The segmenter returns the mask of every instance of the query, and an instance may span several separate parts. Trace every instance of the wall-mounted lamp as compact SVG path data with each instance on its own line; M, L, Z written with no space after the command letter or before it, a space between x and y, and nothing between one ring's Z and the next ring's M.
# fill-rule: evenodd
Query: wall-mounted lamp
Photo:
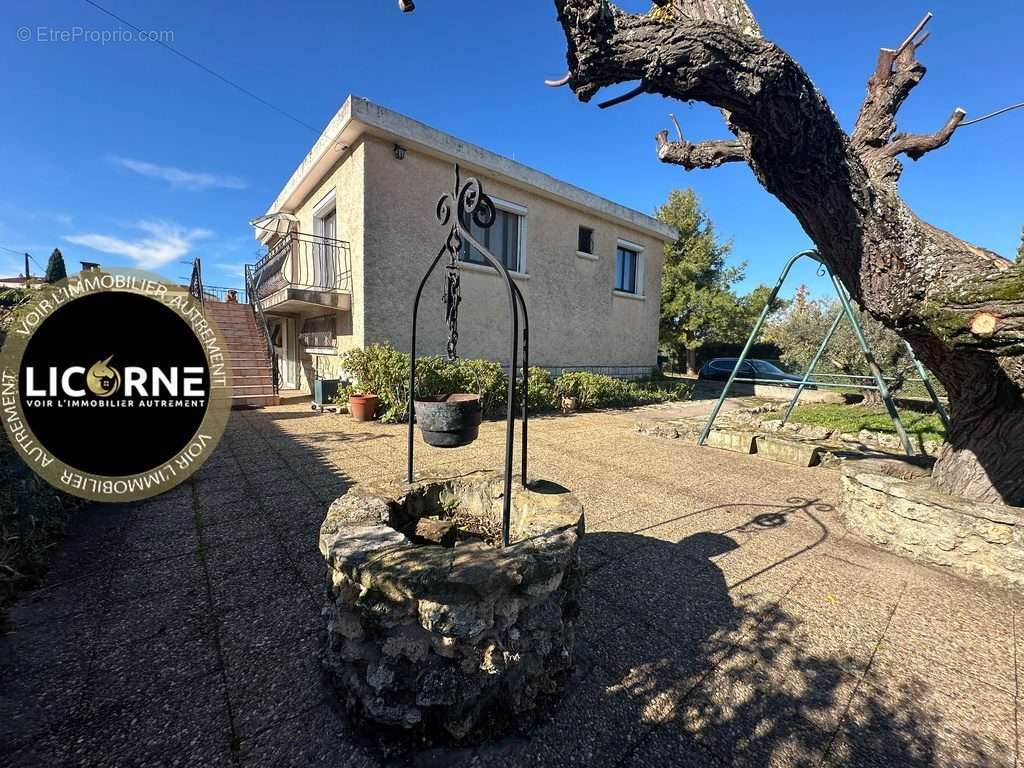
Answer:
M393 148L393 152L395 159L400 160L404 159L406 152L405 148L396 143Z
M405 13L412 12L415 8L415 3L411 0L398 0L398 5L401 11Z

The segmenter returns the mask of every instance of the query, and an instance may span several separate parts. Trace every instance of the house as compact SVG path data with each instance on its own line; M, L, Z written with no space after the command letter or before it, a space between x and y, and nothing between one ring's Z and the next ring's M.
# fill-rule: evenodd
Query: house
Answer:
M26 277L22 275L14 277L6 277L0 278L0 288L7 288L36 289L41 287L45 284L42 278L34 277Z
M645 375L657 362L662 246L677 233L661 222L358 97L350 95L264 215L253 222L256 236L268 251L251 270L253 299L258 297L278 359L281 388L309 390L311 378L333 378L341 375L339 355L349 348L386 342L409 351L412 307L417 285L448 234L435 218L436 200L453 186L454 165L459 163L463 177L477 176L498 210L493 227L477 233L507 266L524 297L529 311L531 363L552 369L583 368L625 376ZM474 252L465 252L462 259L459 356L495 359L507 364L509 323L507 297L499 275ZM445 354L447 329L441 298L443 269L438 268L421 299L417 346L419 354Z

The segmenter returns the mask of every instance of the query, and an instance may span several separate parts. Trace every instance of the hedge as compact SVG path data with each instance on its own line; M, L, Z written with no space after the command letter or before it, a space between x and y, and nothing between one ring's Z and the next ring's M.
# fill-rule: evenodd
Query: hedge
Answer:
M554 381L554 391L556 402L564 398L575 398L579 408L602 408L635 406L689 398L690 386L685 383L676 384L672 390L645 387L639 383L584 371L564 372Z
M689 398L690 385L675 382L667 389L660 387L664 382L631 382L588 372L567 372L555 379L543 368L531 367L528 372L528 403L531 413L549 412L560 407L563 397L575 397L580 408L627 407ZM388 345L375 344L346 351L341 358L342 367L354 378L353 385L339 389L339 400L345 400L351 392L376 394L380 400L379 415L381 421L392 423L407 419L409 356ZM495 416L504 412L507 394L508 381L499 363L477 359L449 359L435 356L417 357L417 397L457 392L480 393L484 415ZM522 402L522 376L517 376L516 400Z

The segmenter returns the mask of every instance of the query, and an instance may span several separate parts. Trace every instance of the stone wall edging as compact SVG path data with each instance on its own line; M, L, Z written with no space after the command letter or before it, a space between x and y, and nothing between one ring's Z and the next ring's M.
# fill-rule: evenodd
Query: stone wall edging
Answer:
M976 503L958 499L935 489L926 476L912 472L902 477L881 467L865 466L866 462L844 462L841 474L842 489L841 510L844 522L848 529L886 550L926 564L947 568L961 575L986 581L1002 586L1024 587L1024 509L997 504Z

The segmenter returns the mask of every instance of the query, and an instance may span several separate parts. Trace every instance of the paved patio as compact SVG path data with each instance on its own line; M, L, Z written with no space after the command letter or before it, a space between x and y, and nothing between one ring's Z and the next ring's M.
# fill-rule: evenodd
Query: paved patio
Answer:
M1014 766L1018 759L1021 600L1005 592L993 591L861 546L846 535L835 512L839 478L832 470L797 468L632 433L633 413L588 414L538 419L531 424L532 473L565 485L579 494L587 509L585 606L578 632L578 668L569 690L545 717L495 745L389 753L339 713L318 669L322 570L316 534L327 504L353 483L398 473L404 464L403 428L365 424L291 405L235 414L216 457L185 485L146 503L92 510L56 548L48 580L14 608L0 638L0 763L5 765L478 766ZM417 444L419 467L452 470L500 465L503 424L487 423L474 447L444 452Z

